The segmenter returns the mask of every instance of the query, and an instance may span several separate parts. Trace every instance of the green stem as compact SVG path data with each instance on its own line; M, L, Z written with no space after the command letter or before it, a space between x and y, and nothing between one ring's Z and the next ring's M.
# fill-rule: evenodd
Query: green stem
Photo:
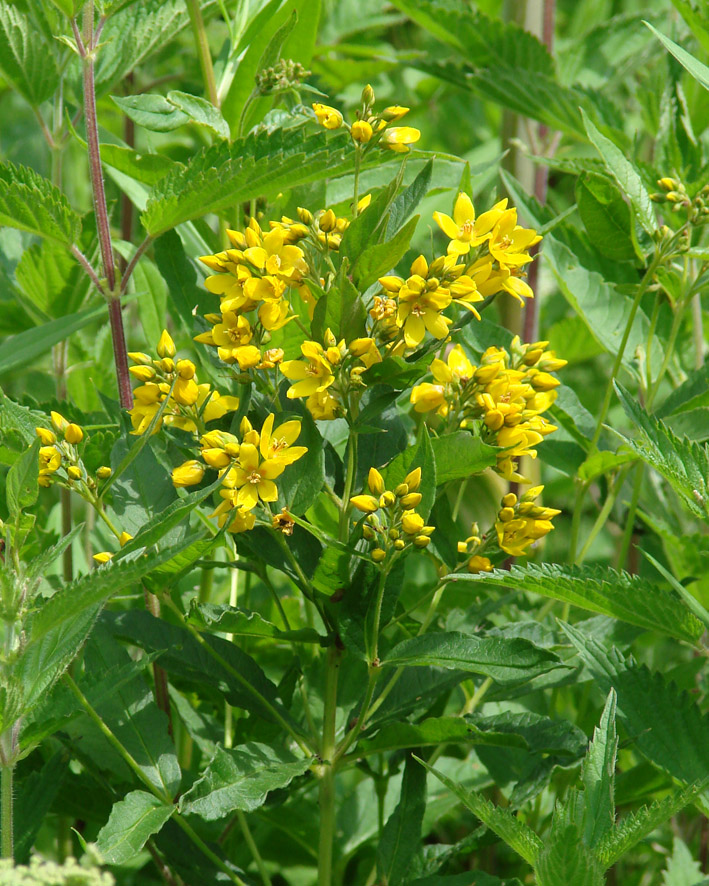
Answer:
M358 214L359 190L359 183L361 160L361 148L358 142L355 146L354 175L353 200L353 218L356 218Z
M701 300L701 296L698 291L692 298L692 330L695 355L694 365L696 370L702 368L704 361L704 342L703 321Z
M363 702L356 723L349 733L345 736L337 750L334 759L336 765L356 740L364 727L368 716L373 709L371 705L373 694L382 669L370 667L368 683Z
M633 486L633 490L624 530L616 560L617 569L624 570L629 551L633 533L636 513L639 501L644 473L644 462L639 462L636 468L636 472Z
M2 857L8 859L13 859L14 855L13 810L13 784L14 764L2 766L1 784L2 826Z
M323 732L321 754L322 765L319 792L320 826L318 868L318 886L332 886L332 874L333 842L335 830L335 738L337 703L337 689L341 652L334 643L328 650L326 670L326 680L324 701Z
M581 564L584 560L592 543L605 524L630 468L626 468L619 471L615 480L592 528L581 550L576 558L576 563Z
M215 107L219 106L217 90L211 55L204 22L201 11L199 0L186 0L187 7L190 19L206 93L209 100Z
M290 736L307 756L312 756L312 752L305 741L282 716L276 708L254 687L250 681L246 678L214 649L191 624L187 622L179 608L166 593L163 598L164 602L175 614L181 626L190 633L195 640L209 656L216 661L268 710L273 717Z
M674 347L681 325L682 315L690 297L689 293L677 302L674 314L669 338L666 347L662 363L657 377L652 384L648 391L647 400L645 405L648 412L650 411L653 404L661 383L665 375L674 351Z
M237 810L236 815L240 828L258 869L262 882L266 886L272 886L271 880L257 846L254 840L245 815L242 811Z
M357 459L358 438L356 433L351 429L347 451L347 461L345 482L342 500L342 507L340 512L339 531L339 537L341 542L347 542L349 535L349 515L351 510L350 499L352 496L355 478Z
M370 667L374 666L379 667L378 646L383 598L389 569L382 569L380 575L376 595L374 613L374 619L372 633L372 648L369 657L369 661Z

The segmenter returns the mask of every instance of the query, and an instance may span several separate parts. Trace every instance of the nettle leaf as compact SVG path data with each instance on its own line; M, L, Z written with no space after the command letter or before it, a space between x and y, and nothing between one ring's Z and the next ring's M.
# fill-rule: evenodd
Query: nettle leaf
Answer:
M525 639L475 636L468 636L459 632L430 633L405 640L393 647L382 660L381 667L409 667L434 666L476 673L491 677L500 684L514 684L531 679L558 666L560 658L552 652L538 647Z
M665 47L683 66L691 75L698 82L705 88L709 90L709 68L680 46L660 32L647 22L643 22L661 42Z
M124 864L136 856L151 836L158 832L175 811L174 805L162 802L152 794L139 790L128 793L121 801L114 804L107 822L99 832L96 840L98 848L106 863L114 865Z
M162 95L142 93L137 95L123 96L111 96L111 98L123 113L139 125L152 131L165 132L173 130L190 121L189 116L176 105L170 102Z
M599 251L611 259L619 261L632 261L635 257L631 231L632 222L630 209L618 190L608 179L602 176L584 173L577 179L575 190L578 212L589 236Z
M672 854L668 859L666 868L663 874L663 886L701 886L708 882L703 876L702 868L699 862L694 860L689 848L679 837L675 836L673 842L673 849Z
M78 239L81 228L80 218L70 206L64 194L46 179L27 167L6 162L0 164L0 225L20 229L60 243L69 247Z
M47 45L43 34L15 4L1 0L0 5L0 71L5 79L35 108L52 96L59 83L59 73L52 47Z
M186 114L191 122L205 127L209 129L222 139L229 139L229 126L218 109L210 102L203 98L179 91L174 90L167 93L167 101Z
M619 148L608 138L602 134L582 110L581 112L588 137L604 161L608 170L631 202L638 221L647 233L652 235L657 226L652 203L638 171L635 167L627 158L623 151Z
M38 437L11 467L6 477L6 500L9 513L12 518L17 518L22 510L31 506L37 501L39 490L38 480L39 468L39 449L41 444Z
M203 629L221 633L228 633L235 637L247 637L292 640L303 642L320 643L321 636L312 628L304 628L292 631L282 630L262 617L258 612L225 604L198 604L193 600L187 623L193 624Z
M436 466L436 481L440 485L449 481L467 478L479 473L496 464L498 448L484 443L480 438L474 437L467 431L458 431L431 440Z
M202 150L186 165L181 164L166 175L153 190L141 219L147 231L154 237L175 226L210 212L218 213L239 203L258 197L274 198L281 190L344 174L353 168L354 149L347 133L326 134L322 131L303 129L287 130L277 129L271 132L254 133L229 145L222 143Z
M664 419L671 415L678 413L683 413L692 409L709 405L709 361L700 368L689 373L685 381L671 392L662 403L660 407L655 410L654 415L658 418Z
M599 842L614 826L615 814L614 787L618 740L615 724L617 701L615 690L610 690L599 725L594 731L594 735L582 767L582 779L584 786L584 841L590 847L595 848Z
M519 855L531 865L534 865L543 845L541 840L534 832L507 809L495 806L479 793L465 789L437 770L421 760L419 762L461 800L464 805L480 820L503 840Z
M419 723L402 722L385 724L374 738L363 740L358 743L356 753L357 757L400 749L442 745L448 743L455 743L501 747L528 748L527 741L520 735L510 732L499 732L492 729L481 729L476 725L459 717L430 717Z
M624 410L634 424L639 436L632 439L619 435L637 454L644 461L650 465L668 481L693 514L709 522L709 445L701 445L686 438L679 439L663 421L647 413L618 382L614 385Z
M234 749L217 748L204 773L180 799L179 810L186 814L196 814L208 821L220 819L236 810L250 812L262 805L270 791L286 787L293 779L307 772L313 761L307 758L297 759L286 752L255 742L248 742Z
M50 811L57 794L68 771L69 763L67 755L60 750L47 760L41 768L30 773L19 785L15 797L14 820L14 836L15 840L14 855L16 863L25 864L29 860L30 852L45 817Z
M15 432L20 435L24 443L29 446L33 443L37 436L35 430L37 426L49 427L49 422L45 413L22 406L7 397L0 388L0 440L2 440L8 432Z
M536 883L540 886L557 886L562 883L574 884L572 886L604 886L605 880L600 862L580 840L576 824L568 824L563 826L553 827L539 853L535 867Z
M414 757L407 759L402 781L399 802L384 826L377 850L377 870L382 882L392 886L401 886L405 881L405 876L414 856L418 853L421 836L421 832L426 803L426 771Z
M595 612L621 619L631 624L695 643L703 633L703 625L687 608L680 599L640 576L601 567L530 563L525 566L513 565L510 569L478 574L463 573L447 576L448 580L456 582L478 581L495 586L535 593Z
M100 149L102 162L141 183L151 186L157 183L174 166L174 162L166 154L150 153L141 153L126 147L110 144L101 144Z

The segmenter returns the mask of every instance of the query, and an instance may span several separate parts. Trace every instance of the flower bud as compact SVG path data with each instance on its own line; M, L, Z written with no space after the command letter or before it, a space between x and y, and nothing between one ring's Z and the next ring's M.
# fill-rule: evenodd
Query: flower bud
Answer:
M430 543L430 539L428 536L421 535L414 537L414 545L419 548L423 548L427 547Z
M53 445L56 441L56 437L54 433L48 429L43 427L36 427L35 430L36 434L39 438L42 444L46 446Z
M329 209L323 213L319 219L319 224L320 230L326 233L335 229L337 221L335 214L332 209Z
M380 497L379 502L379 506L384 508L388 508L392 507L396 503L396 499L394 495L391 491L385 491Z
M421 468L418 467L405 476L404 482L408 485L409 492L413 492L417 491L420 485L421 477Z
M369 471L368 478L368 486L372 495L381 495L384 491L385 487L383 478L380 472L376 468L372 467Z
M374 91L371 85L367 84L362 91L361 98L362 102L365 106L369 106L373 104L375 100L375 96Z
M382 562L386 557L386 553L383 549L379 548L375 548L371 553L372 559L377 563Z
M362 494L350 498L350 503L352 506L365 513L372 513L379 509L379 505L377 499L370 495Z
M176 367L177 371L181 378L186 379L190 379L194 378L196 371L195 365L192 361L185 359L177 360Z
M50 414L51 418L51 422L54 428L57 433L63 433L69 423L62 415L57 412L53 411Z
M403 550L405 546L405 542L401 539L398 539L394 541L393 545L394 549L398 551Z
M98 468L96 473L98 478L102 480L108 479L111 476L112 472L111 468L107 466L102 466Z
M402 514L401 523L402 528L408 535L415 535L421 532L424 526L424 520L419 514L414 511L406 511Z
M504 495L502 499L503 506L509 508L514 507L517 503L517 496L513 493L509 493Z
M475 555L468 561L468 569L471 573L475 574L492 571L493 567L489 558L479 555Z
M109 552L100 552L93 555L93 559L100 564L104 564L110 560L113 556L113 554Z
M400 534L398 530L394 528L392 528L388 531L388 535L391 540L395 540L399 538Z
M398 497L403 497L409 493L409 489L408 484L404 483L400 483L402 484L397 485L394 490L394 494Z
M181 465L173 469L171 476L174 487L184 487L198 484L203 479L205 470L201 463L193 459L185 462Z
M679 183L673 179L669 177L663 177L657 181L658 186L662 188L667 191L671 191L676 190L680 187Z
M163 372L168 374L174 372L175 365L174 360L170 357L164 357L159 363L159 367Z
M125 531L123 531L119 538L119 543L121 547L125 546L133 537L132 535Z
M422 499L422 495L419 493L409 493L401 498L401 503L403 507L409 509L417 507L420 503Z
M73 465L68 467L67 472L68 476L71 481L80 480L82 475L82 473L79 467Z
M69 423L66 428L64 433L65 439L68 443L75 445L81 442L83 438L83 430L77 424Z
M368 540L373 540L375 537L375 533L369 525L363 524L362 530L364 538Z
M157 345L157 353L161 358L168 357L174 357L176 353L176 348L173 340L167 331L168 330L163 330Z
M128 352L127 356L128 356L131 361L137 364L148 365L152 362L152 358L148 355L142 352Z
M513 509L509 507L503 507L499 513L499 518L501 522L508 522L514 519L515 514Z
M353 123L351 129L352 138L358 143L365 144L371 140L373 133L372 126L366 121L360 120Z
M399 106L387 106L382 112L381 116L388 122L394 122L404 117L409 111L409 107Z
M155 369L151 366L143 365L138 365L129 367L129 372L140 381L143 382L151 381L156 375Z
M308 209L301 207L297 207L297 214L300 221L304 224L310 226L313 222L313 214Z

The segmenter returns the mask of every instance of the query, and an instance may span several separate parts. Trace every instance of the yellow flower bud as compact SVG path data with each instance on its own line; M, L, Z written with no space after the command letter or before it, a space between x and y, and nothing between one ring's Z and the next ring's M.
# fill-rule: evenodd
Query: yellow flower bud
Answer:
M112 472L111 468L107 466L102 466L97 469L97 477L102 480L109 478L111 476Z
M308 209L301 207L297 207L297 214L299 219L303 224L308 226L312 225L313 221L313 214Z
M377 563L382 562L386 557L386 553L383 549L379 548L375 548L371 553L372 559Z
M362 494L350 498L350 503L352 506L365 513L372 513L379 509L379 504L377 499L370 495Z
M419 514L414 511L406 511L402 514L401 523L404 532L410 535L416 535L424 528L424 520Z
M493 567L491 561L486 557L478 555L474 555L468 562L468 569L471 573L475 574L492 571Z
M388 535L390 539L395 540L399 538L400 534L398 530L394 528L393 528L388 531Z
M186 379L190 379L194 378L196 370L195 364L191 361L186 359L177 360L176 367L177 371L181 378Z
M662 188L667 191L677 190L679 186L677 182L673 179L669 177L663 177L657 181L658 186Z
M125 546L133 537L132 535L125 531L123 531L119 538L119 543L121 547Z
M499 513L499 518L501 522L508 522L514 519L515 514L513 509L509 507L503 507Z
M375 533L370 526L364 524L362 528L363 537L368 540L373 540L375 537Z
M152 362L152 358L148 355L142 352L128 352L127 356L128 356L131 361L137 364L148 365Z
M419 493L408 493L401 498L401 503L404 508L411 509L417 507L420 503L422 499L422 495Z
M202 450L201 455L205 462L212 467L218 469L228 466L231 462L231 458L223 448L209 448Z
M166 357L159 361L159 367L163 372L168 374L173 372L175 368L174 360L170 357Z
M83 438L83 430L77 424L69 423L66 428L64 433L66 442L74 445L80 443Z
M509 493L503 496L502 501L503 506L509 508L514 507L517 503L517 496L513 493Z
M381 116L388 122L395 122L402 118L409 112L409 108L402 106L387 106L382 112Z
M168 357L174 357L176 353L176 348L173 340L169 333L164 329L161 335L156 349L158 354L161 358Z
M110 560L113 556L113 554L109 552L100 552L93 555L93 559L100 564L104 564Z
M36 427L35 431L40 440L43 445L47 446L51 445L56 442L56 437L54 433L48 429L43 427Z
M51 417L51 421L54 428L57 433L63 433L69 423L60 413L53 411L50 413Z
M384 491L385 487L383 478L379 471L373 467L369 469L368 480L368 486L372 495L381 495Z
M457 552L460 554L466 554L468 549L468 545L466 541L457 541Z
M418 467L405 476L404 482L408 485L409 492L413 492L417 491L420 485L421 477L421 468Z
M199 394L198 387L194 379L186 379L178 377L173 390L173 397L178 404L186 406L193 405L197 401Z
M394 541L393 545L394 549L398 551L403 550L405 546L405 542L401 539L398 539Z
M334 211L330 209L323 213L319 220L319 226L321 231L327 233L335 229L337 221Z
M372 105L375 100L375 96L374 91L371 85L367 84L363 89L361 96L362 103L366 106Z
M73 465L68 467L67 472L69 479L73 481L81 479L82 474L80 468Z
M379 503L380 507L386 508L390 508L395 504L396 500L394 494L390 491L386 491L380 496Z
M330 106L320 103L313 103L312 106L318 121L323 127L330 130L339 128L342 124L343 120L342 115L338 110Z
M430 539L428 536L420 535L415 537L414 541L414 545L419 548L424 548L430 544Z
M185 462L181 465L173 470L171 474L173 485L177 487L184 487L198 484L203 479L205 471L204 466L198 461L193 459Z
M351 129L352 138L359 143L366 144L371 140L373 133L372 126L366 121L360 120L353 123Z
M155 369L152 366L142 365L129 367L129 372L140 381L145 382L151 381L156 375Z

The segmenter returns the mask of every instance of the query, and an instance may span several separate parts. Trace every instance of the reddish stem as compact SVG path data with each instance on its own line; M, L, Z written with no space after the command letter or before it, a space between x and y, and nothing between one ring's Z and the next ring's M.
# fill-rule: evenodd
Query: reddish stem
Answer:
M121 304L119 298L111 298L108 305L113 344L114 358L118 382L120 404L123 409L130 409L133 405L132 389L128 367L127 352L121 310Z

